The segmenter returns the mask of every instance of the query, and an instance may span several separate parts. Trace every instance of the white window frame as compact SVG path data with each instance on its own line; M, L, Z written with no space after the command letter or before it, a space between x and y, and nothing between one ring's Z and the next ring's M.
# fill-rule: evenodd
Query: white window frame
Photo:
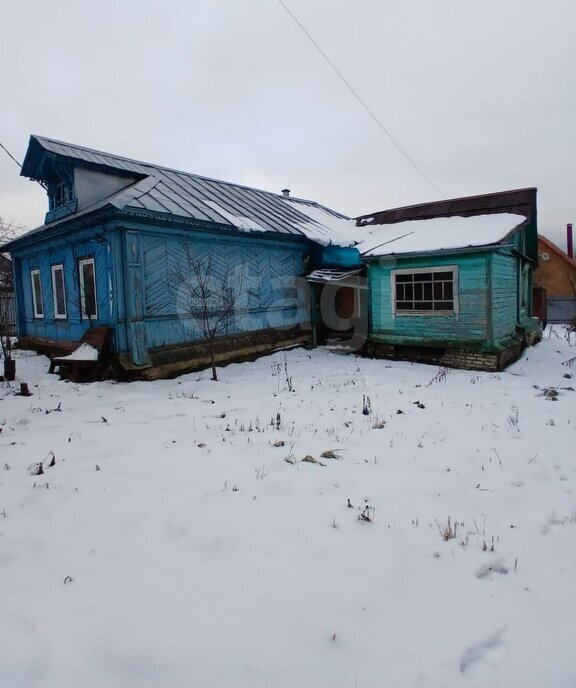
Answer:
M64 264L56 264L51 266L52 291L53 297L54 319L62 320L67 318L67 310L66 293ZM56 271L62 271L62 280L63 296L64 310L63 314L58 312L58 303L56 287Z
M439 266L420 268L412 267L414 268L397 269L391 270L390 277L391 299L394 317L439 317L459 316L459 269L457 265L447 265L445 266ZM396 275L407 274L435 273L438 272L452 272L453 278L453 310L419 310L409 311L396 308Z
M34 318L37 319L44 319L44 308L42 288L41 274L39 268L35 268L30 270L30 274L32 295L32 299ZM40 295L40 300L41 312L39 312L35 286L34 279L37 274L38 278L38 282Z
M80 295L81 307L82 320L97 320L98 316L98 303L96 279L95 262L94 257L89 258L85 258L78 261ZM86 312L85 286L84 281L84 273L83 266L87 265L92 263L92 268L94 292L94 299L95 313L89 317Z

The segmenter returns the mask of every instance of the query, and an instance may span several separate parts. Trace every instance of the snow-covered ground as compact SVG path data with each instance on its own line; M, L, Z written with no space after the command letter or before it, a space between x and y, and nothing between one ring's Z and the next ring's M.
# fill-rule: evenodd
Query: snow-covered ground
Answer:
M439 369L423 365L370 360L318 350L295 350L224 368L216 384L204 373L151 383L76 385L47 375L47 358L18 353L18 379L29 383L33 397L14 396L4 383L0 395L0 686L8 688L363 688L485 686L566 688L576 686L576 392L576 365L561 365L576 355L559 328L506 372L494 374ZM33 476L27 467L45 458L45 473ZM333 450L342 458L320 458L325 450ZM445 541L448 518L456 536ZM308 454L322 463L301 462Z

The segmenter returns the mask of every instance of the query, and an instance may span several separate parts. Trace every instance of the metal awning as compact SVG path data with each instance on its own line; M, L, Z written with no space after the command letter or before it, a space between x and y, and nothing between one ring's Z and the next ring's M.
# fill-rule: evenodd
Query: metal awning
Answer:
M319 269L313 271L308 275L306 277L307 281L315 283L319 283L340 282L352 277L359 275L362 271L362 269L347 270L331 269Z

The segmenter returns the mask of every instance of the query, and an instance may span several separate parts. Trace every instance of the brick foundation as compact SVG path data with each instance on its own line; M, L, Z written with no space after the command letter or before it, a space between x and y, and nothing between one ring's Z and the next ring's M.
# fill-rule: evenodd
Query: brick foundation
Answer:
M514 341L497 351L485 351L462 348L443 348L393 345L370 341L367 345L367 354L373 357L427 363L439 366L471 370L490 371L497 371L502 370L516 360L521 354L523 347L520 342Z

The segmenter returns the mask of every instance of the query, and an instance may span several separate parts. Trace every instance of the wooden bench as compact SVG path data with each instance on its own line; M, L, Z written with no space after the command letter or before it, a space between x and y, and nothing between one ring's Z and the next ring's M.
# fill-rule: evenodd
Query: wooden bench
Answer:
M60 376L66 370L69 378L74 381L85 379L96 380L101 372L108 352L107 348L110 328L106 326L89 328L84 334L71 353L65 356L56 356L51 359L49 373L55 373L57 367Z

